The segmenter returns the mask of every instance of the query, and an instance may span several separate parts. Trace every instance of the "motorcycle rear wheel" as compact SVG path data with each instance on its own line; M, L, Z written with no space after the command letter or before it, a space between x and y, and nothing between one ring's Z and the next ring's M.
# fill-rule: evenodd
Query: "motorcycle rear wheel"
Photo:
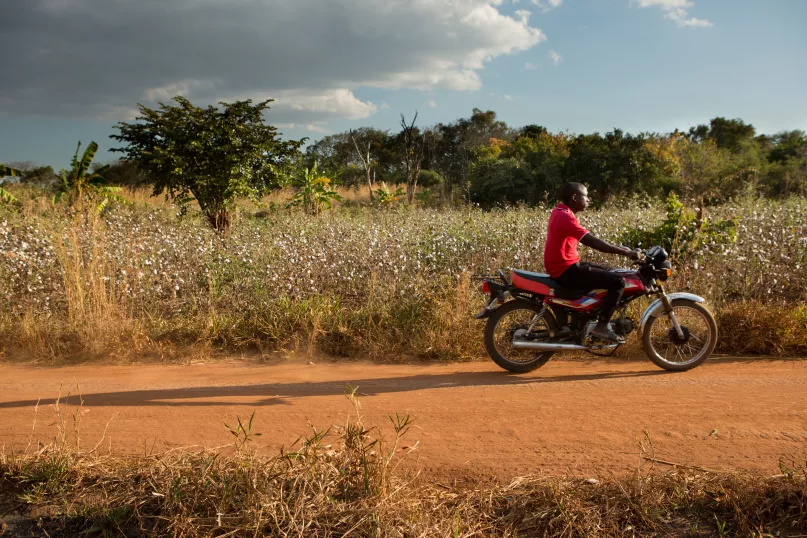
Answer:
M528 329L543 307L521 300L515 300L506 303L496 310L488 319L484 333L484 341L486 349L493 361L502 368L513 373L527 373L543 366L555 352L549 351L539 352L528 350L515 349L511 346L513 334L518 329ZM546 310L539 320L536 320L534 330L557 331L557 323L550 311Z

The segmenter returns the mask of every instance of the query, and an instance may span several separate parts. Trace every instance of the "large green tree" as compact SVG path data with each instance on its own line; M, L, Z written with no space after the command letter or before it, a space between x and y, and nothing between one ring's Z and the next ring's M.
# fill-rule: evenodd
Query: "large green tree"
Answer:
M516 132L504 122L497 119L496 112L491 110L484 111L474 107L471 117L463 118L448 124L439 124L433 129L435 136L434 151L428 166L441 174L446 179L445 188L448 194L456 187L465 188L470 186L467 182L470 178L470 169L478 159L478 149L491 145L491 139L508 140L515 138Z
M652 192L655 188L656 179L654 175L658 167L655 158L647 148L645 135L626 134L619 128L602 136L597 133L590 135L580 135L571 142L569 155L564 165L564 180L586 183L597 202L603 202L614 196L618 196L631 192Z
M305 165L309 168L316 164L320 171L337 179L342 186L357 187L363 184L370 185L383 181L393 181L398 163L397 149L388 132L370 127L363 127L358 129L326 136L306 148Z
M709 125L701 125L691 128L689 132L690 138L699 142L707 140L711 140L715 142L716 146L721 149L726 149L734 153L742 151L744 144L753 139L755 134L755 128L751 125L739 119L727 119L723 117L716 117L711 120Z
M220 102L218 106L197 107L184 97L175 97L176 105L161 104L156 111L139 104L140 115L134 123L121 122L115 126L121 133L112 137L127 146L111 150L121 152L144 172L153 186L155 195L165 193L174 200L182 203L194 199L212 227L219 231L226 231L231 223L231 209L238 198L257 199L284 182L291 170L292 162L303 141L285 141L280 139L276 128L265 123L264 116L272 99L253 104L251 99L232 103Z

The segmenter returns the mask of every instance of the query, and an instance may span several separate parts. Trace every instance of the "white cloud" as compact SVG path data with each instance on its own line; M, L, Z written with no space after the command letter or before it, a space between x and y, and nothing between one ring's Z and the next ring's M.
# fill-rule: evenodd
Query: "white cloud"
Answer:
M309 131L320 134L326 134L330 131L320 126L313 124L309 124L305 126Z
M524 66L522 69L522 71L530 70L534 70L537 69L537 65L534 64L530 62L525 62Z
M665 17L676 22L679 26L686 27L712 27L713 23L704 19L699 19L694 17L688 18L686 11L680 10L674 10L665 15Z
M274 121L284 124L312 124L338 118L358 120L373 116L378 110L378 106L369 101L361 101L350 90L342 88L338 89L316 91L303 89L285 90L273 92L231 93L223 95L217 99L230 102L238 100L251 99L256 102L271 99L269 117Z
M0 57L0 69L16 76L0 78L0 113L31 114L71 117L109 117L131 110L138 101L149 106L181 94L199 104L239 98L275 98L269 120L306 125L336 117L363 119L379 111L376 104L358 99L353 92L362 87L401 89L476 91L482 86L480 73L494 58L529 50L546 38L540 29L530 26L528 10L509 15L499 10L504 0L343 0L334 3L317 0L36 0L1 0L0 11L0 50L12 51Z
M550 50L549 56L555 66L558 66L562 61L562 56L553 50Z
M427 102L427 106L428 106L431 108L437 108L438 105L437 104L434 100L430 100Z
M174 82L158 88L149 88L144 91L144 98L148 101L154 102L161 101L167 101L176 96L181 96L186 97L193 90L201 90L211 88L215 86L215 81L183 80Z
M506 94L502 97L506 100L508 100L508 101L513 99L513 97L509 95Z
M712 27L713 23L705 19L700 19L693 17L689 17L689 9L694 7L694 2L690 0L638 0L638 5L640 8L653 7L658 7L666 12L665 17L675 22L682 27Z
M540 7L544 12L549 11L558 7L563 4L563 0L530 0L532 4Z
M686 9L695 5L691 0L638 0L638 4L641 8L653 6L658 6L668 10L677 9Z
M529 11L525 10L519 10L515 11L515 13L516 17L517 15L521 21L526 24L531 16L533 14Z
M371 102L360 101L349 89L337 89L316 93L297 90L279 92L275 97L278 108L289 107L294 111L301 112L301 111L310 112L321 117L341 117L354 120L367 118L377 112L377 106Z

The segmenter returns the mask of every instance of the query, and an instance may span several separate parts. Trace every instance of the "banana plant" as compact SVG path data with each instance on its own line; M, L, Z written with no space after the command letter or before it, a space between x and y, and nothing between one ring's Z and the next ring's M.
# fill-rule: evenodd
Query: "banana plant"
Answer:
M331 207L333 200L342 201L341 197L331 186L331 180L330 178L319 175L316 162L311 168L304 170L302 175L293 182L297 191L293 199L286 207L302 206L306 212L316 216L320 214L323 209Z
M18 170L2 164L0 164L0 177L12 176L15 177L20 177L24 174L23 171ZM7 203L12 203L17 202L17 198L9 192L1 187L0 188L0 200Z
M115 201L121 203L127 203L126 199L114 193L120 192L121 188L107 185L104 175L109 168L109 165L104 166L93 172L89 170L98 148L98 144L94 141L89 144L80 158L79 154L81 147L81 142L79 142L72 164L71 170L62 170L55 188L53 203L55 204L65 199L71 204L82 203L86 197L95 198L100 198L100 202L95 207L96 211L100 213L107 207L110 201Z
M406 193L405 192L402 187L398 187L395 191L391 191L385 182L381 182L379 188L374 191L375 200L381 207L390 207L395 203L403 198Z

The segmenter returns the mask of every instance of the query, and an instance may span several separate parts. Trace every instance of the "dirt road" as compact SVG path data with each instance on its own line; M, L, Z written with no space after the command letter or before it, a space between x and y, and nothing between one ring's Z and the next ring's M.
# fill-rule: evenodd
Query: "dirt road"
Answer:
M54 399L61 391L64 421L71 430L77 385L82 392L81 447L93 448L108 423L103 449L119 453L157 452L190 445L214 447L231 442L225 425L255 413L255 447L274 451L282 445L288 447L299 435L345 422L352 409L344 394L346 383L358 387L365 423L379 425L387 435L391 433L387 415L398 412L413 415L416 427L406 436L407 447L418 443L415 463L434 475L510 478L527 473L571 474L592 476L633 471L640 460L637 439L648 433L657 458L718 469L746 469L775 474L780 456L807 462L807 362L728 359L717 359L684 374L668 374L646 361L553 361L529 375L510 376L491 363L387 366L361 363L317 364L287 362L268 366L240 362L173 366L90 366L51 368L0 366L0 443L6 452L25 449L32 437L36 403L40 400L32 443L53 438L58 433Z

